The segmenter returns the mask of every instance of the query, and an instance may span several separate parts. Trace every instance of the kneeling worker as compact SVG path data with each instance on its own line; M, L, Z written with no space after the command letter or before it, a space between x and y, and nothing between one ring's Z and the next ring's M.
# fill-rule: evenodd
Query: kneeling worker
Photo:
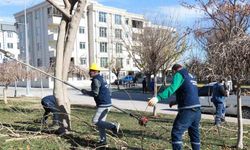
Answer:
M43 115L42 123L45 124L49 123L48 122L48 117L49 113L52 113L53 115L53 125L57 125L58 123L58 111L55 98L53 95L50 95L43 97L41 101L41 103L45 111Z

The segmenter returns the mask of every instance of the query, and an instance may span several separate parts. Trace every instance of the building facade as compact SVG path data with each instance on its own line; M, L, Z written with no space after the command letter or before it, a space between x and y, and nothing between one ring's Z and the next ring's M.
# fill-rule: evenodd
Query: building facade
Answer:
M0 24L0 48L8 51L13 54L14 54L15 58L17 59L20 52L19 47L19 43L18 36L16 30L16 26L15 28L14 24L8 23L3 23L5 22L1 23ZM6 59L2 53L0 53L0 63L4 62L4 59Z
M93 0L89 2L87 9L80 22L79 26L79 30L76 36L74 49L71 58L72 63L83 68L89 68L90 63L96 63L100 65L102 74L107 78L110 71L109 69L110 64L117 63L121 64L121 76L124 76L131 72L135 72L139 71L134 64L132 58L130 58L125 46L123 44L124 37L128 37L128 33L127 29L132 28L130 29L142 28L144 21L144 16L130 13L123 9L119 9L102 5ZM37 67L49 67L54 61L56 56L55 52L59 25L61 20L61 13L55 8L47 2L42 2L26 10L29 46L30 64ZM24 23L24 11L14 14L16 21L20 26L18 32L20 40L21 58L25 58L25 33L24 26L20 25ZM58 0L58 4L63 1Z

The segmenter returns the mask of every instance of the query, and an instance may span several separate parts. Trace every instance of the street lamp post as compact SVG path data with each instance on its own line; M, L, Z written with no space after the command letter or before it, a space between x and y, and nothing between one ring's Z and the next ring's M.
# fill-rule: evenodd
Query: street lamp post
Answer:
M25 30L25 48L26 56L25 54L26 62L28 64L29 64L29 45L28 38L27 23L27 19L26 4L26 0L24 0L25 5L24 14L25 24L24 22ZM28 77L27 75L26 80L26 95L30 95L30 91L31 83L29 78ZM26 69L28 75L29 69L29 67L27 66Z

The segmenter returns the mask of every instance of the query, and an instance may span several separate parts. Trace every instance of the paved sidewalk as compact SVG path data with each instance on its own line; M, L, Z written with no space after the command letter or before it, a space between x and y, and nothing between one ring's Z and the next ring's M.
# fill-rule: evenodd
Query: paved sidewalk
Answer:
M113 105L114 105L123 109L142 111L145 111L147 104L147 99L153 96L150 94L144 94L137 92L129 92L131 93L123 92L118 92L114 90L112 93L112 99ZM87 105L95 106L95 103L93 98L91 97L82 95L81 92L74 89L68 88L69 94L69 100L70 98L72 104L76 104ZM161 103L157 103L157 113L170 114L177 114L176 107L171 108L170 109L168 104ZM41 97L48 95L53 94L53 93L52 89L45 88L45 89L36 88L32 88L30 91L30 95L32 96ZM18 88L17 92L17 96L26 95L26 89L24 88ZM205 119L209 119L213 120L214 119L213 115L206 114L202 114L202 118ZM237 118L233 117L226 117L226 121L229 122L237 122ZM11 87L8 90L8 96L13 97L14 93L14 89L15 88ZM243 123L246 124L250 124L250 119L243 119ZM148 107L146 111L148 112L152 112L153 108L152 107ZM3 87L0 87L0 91L2 91ZM2 97L2 92L0 92L0 97ZM90 87L86 87L84 88L88 88Z

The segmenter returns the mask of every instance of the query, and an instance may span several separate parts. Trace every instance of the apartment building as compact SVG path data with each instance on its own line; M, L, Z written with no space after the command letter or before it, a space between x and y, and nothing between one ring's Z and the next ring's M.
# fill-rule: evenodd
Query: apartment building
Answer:
M13 54L14 54L15 58L17 59L20 52L19 47L19 43L18 36L16 32L16 28L15 28L14 24L3 22L1 22L0 25L0 48L8 51ZM4 59L6 59L2 53L0 53L0 63L4 62Z
M124 36L127 36L127 29L129 28L133 29L142 28L144 21L144 17L141 15L129 13L126 10L105 6L93 0L89 2L87 9L80 22L79 27L79 31L76 36L75 44L71 59L72 63L77 66L84 68L88 68L91 63L98 63L102 69L101 72L107 79L109 72L109 66L110 62L120 63L122 67L121 71L121 75L124 76L131 72L136 72L138 71L128 53L122 41ZM55 51L58 32L58 28L61 18L61 13L46 1L45 1L27 9L26 12L29 46L29 52L30 64L37 67L42 67L40 66L49 67L54 61L56 56ZM25 31L23 26L25 18L24 11L14 14L16 21L21 26L17 29L20 40L21 58L25 58ZM58 4L63 2L58 0Z
M48 67L54 63L56 55L56 45L58 33L58 29L61 19L61 13L51 5L45 1L41 3L31 7L26 10L27 26L28 33L29 55L29 63L34 66L39 67ZM75 45L71 60L73 64L82 66L83 67L88 67L89 63L88 58L88 40L87 23L87 19L82 18L79 27L79 31L76 36ZM20 53L21 58L25 58L26 54L25 47L24 48L25 42L25 30L24 25L25 18L24 11L18 13L14 14L17 24L20 24L17 30L19 35L20 43L21 55Z
M87 11L88 16L89 40L90 62L95 62L99 64L102 68L102 72L104 76L108 73L108 68L110 61L123 67L121 69L121 75L124 76L130 72L135 72L139 70L136 68L126 49L126 45L124 45L124 40L127 38L131 38L129 34L129 30L138 28L142 28L144 20L144 17L141 15L129 13L126 10L104 6L100 4L96 3L92 3L88 6Z

